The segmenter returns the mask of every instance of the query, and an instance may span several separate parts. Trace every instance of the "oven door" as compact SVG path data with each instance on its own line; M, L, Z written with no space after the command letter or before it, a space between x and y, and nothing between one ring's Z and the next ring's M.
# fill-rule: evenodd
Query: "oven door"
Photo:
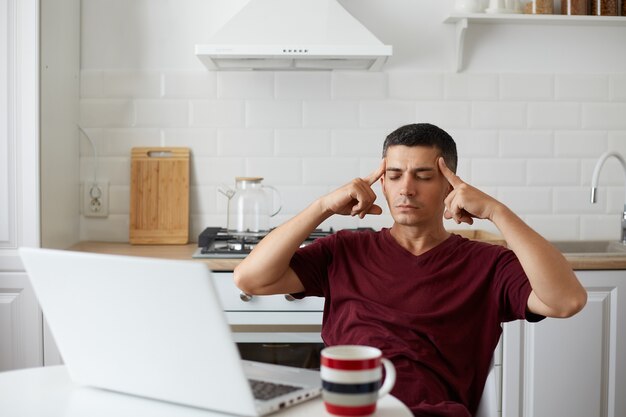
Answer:
M261 296L250 296L242 293L234 284L231 273L214 273L214 282L219 294L221 303L231 327L233 338L239 349L242 359L319 370L320 352L324 346L320 335L324 298L312 297L301 300L297 300L292 297L283 295Z

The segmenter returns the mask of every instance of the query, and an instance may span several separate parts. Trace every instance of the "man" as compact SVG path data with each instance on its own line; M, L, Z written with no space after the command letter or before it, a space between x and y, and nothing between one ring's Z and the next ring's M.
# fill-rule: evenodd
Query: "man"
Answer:
M476 412L492 356L501 332L501 323L518 319L537 321L545 317L568 317L583 309L587 294L562 255L503 204L464 182L455 173L457 161L456 144L446 132L431 124L414 124L399 128L385 139L381 165L366 178L358 178L317 200L296 216L267 235L235 271L235 283L245 292L255 294L290 293L297 297L314 295L325 297L322 337L326 345L361 344L379 347L395 364L398 376L393 394L409 406L416 416L468 417ZM376 196L371 186L379 180L394 222L391 228L379 231L339 231L299 250L300 243L327 218L336 214L364 217L383 213L381 207L374 204ZM472 241L445 231L443 217L472 225L474 218L491 220L500 231L509 248Z

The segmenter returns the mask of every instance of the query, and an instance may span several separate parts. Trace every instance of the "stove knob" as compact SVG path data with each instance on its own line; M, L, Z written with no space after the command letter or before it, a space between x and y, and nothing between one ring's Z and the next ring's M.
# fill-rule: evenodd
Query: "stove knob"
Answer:
M287 301L291 302L296 301L296 297L295 299L292 295L288 294L285 294L284 297Z
M242 291L239 295L240 299L244 302L248 302L252 300L253 299L253 295L248 294Z

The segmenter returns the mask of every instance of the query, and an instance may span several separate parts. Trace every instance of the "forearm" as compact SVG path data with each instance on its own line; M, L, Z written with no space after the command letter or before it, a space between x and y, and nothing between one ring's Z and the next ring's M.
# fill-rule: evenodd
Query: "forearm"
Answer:
M252 293L261 288L271 286L281 279L288 270L290 261L295 252L312 231L332 214L323 209L320 200L317 200L300 213L285 223L273 230L259 242L252 252L235 268L234 279L240 287L247 287Z
M535 312L546 313L551 316L564 317L570 316L581 310L586 301L586 292L579 282L569 264L562 254L540 235L527 225L507 207L499 204L493 213L492 220L501 232L509 247L517 256L528 278L536 296L549 310Z

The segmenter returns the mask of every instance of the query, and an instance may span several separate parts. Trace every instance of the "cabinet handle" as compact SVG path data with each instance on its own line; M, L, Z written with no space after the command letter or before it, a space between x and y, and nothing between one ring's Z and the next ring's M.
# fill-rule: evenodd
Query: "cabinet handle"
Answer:
M242 291L239 295L240 299L244 302L248 302L252 300L253 299L253 295L248 294Z
M295 299L292 295L288 294L285 294L284 297L287 301L291 302L296 301L296 297Z

